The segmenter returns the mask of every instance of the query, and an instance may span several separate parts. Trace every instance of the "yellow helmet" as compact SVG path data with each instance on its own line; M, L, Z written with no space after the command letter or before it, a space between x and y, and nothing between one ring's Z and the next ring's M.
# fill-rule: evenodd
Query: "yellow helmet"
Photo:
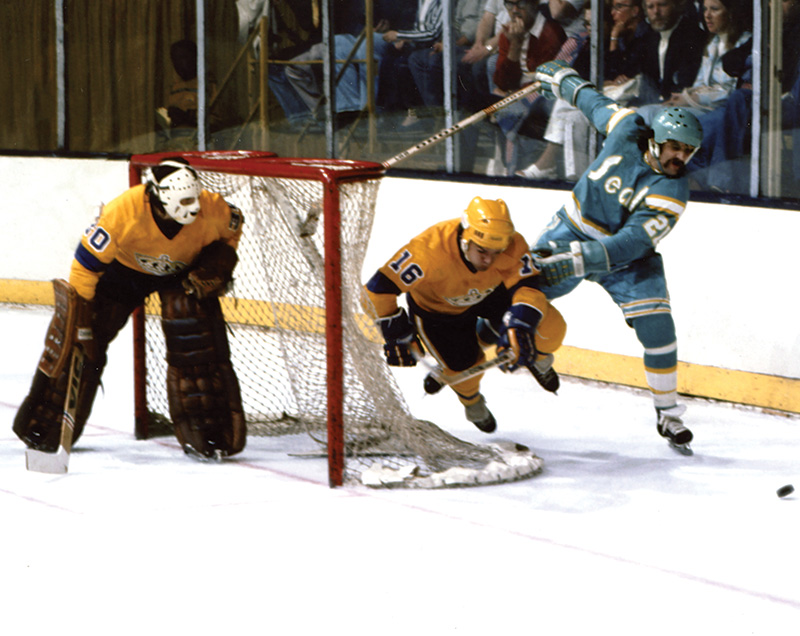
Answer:
M471 241L485 249L505 250L510 243L515 231L507 206L502 199L492 200L475 197L463 213L461 224L463 229L462 240Z

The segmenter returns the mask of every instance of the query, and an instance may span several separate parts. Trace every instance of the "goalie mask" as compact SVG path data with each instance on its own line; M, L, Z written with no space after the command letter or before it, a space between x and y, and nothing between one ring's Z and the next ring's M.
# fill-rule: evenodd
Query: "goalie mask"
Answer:
M200 210L200 203L199 198L202 188L198 175L188 164L176 159L177 160L164 160L152 169L152 177L151 181L154 192L162 204L164 210L170 218L183 225L187 225L195 221Z
M461 223L463 229L462 240L465 249L470 241L485 249L496 250L505 250L510 243L515 231L507 206L502 199L492 200L475 197L463 213Z

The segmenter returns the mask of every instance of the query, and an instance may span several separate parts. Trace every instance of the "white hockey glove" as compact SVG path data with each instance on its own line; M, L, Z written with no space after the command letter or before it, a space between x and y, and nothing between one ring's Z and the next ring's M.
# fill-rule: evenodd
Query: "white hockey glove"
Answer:
M544 245L536 245L532 251L535 266L540 270L548 285L556 285L572 277L583 277L592 273L604 273L610 271L611 266L606 248L600 241L573 241L568 243L564 241L550 241Z
M538 66L533 77L540 82L540 92L547 98L562 98L574 107L578 91L586 87L594 87L594 85L580 77L576 70L569 66L562 60L551 60Z

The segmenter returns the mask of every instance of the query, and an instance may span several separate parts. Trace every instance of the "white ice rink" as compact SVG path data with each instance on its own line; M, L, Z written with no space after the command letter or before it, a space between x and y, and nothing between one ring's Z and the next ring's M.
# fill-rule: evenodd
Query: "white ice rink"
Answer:
M112 346L104 387L65 477L26 472L23 446L11 432L12 419L27 389L41 349L50 309L0 309L2 349L0 392L0 564L0 631L5 636L75 634L80 636L245 634L458 635L774 635L800 635L800 504L798 494L779 500L775 489L791 482L800 488L800 419L690 399L686 420L695 433L694 457L680 457L657 436L650 398L645 393L565 380L557 398L539 390L530 377L488 372L483 391L500 424L495 437L529 444L545 461L544 473L533 479L503 486L437 491L375 491L364 488L329 489L323 461L289 458L280 440L252 438L243 454L218 466L186 459L173 439L137 441L133 438L130 333L127 328ZM414 412L469 440L489 440L463 420L461 408L450 393L423 398L420 368L397 373Z

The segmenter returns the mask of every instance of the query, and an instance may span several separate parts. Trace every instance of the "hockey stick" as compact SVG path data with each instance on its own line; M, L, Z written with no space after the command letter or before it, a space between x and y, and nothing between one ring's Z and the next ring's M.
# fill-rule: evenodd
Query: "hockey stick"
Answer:
M387 169L415 154L441 141L482 120L496 112L519 100L540 88L540 82L534 82L466 118L448 128L444 129L427 139L383 162L382 165Z
M499 354L494 358L475 365L455 375L448 376L443 373L440 367L429 362L424 356L414 352L415 358L425 366L438 382L444 386L457 384L469 378L484 372L489 369L503 364L512 360L514 356L513 350L507 349Z
M62 414L61 431L58 449L55 453L51 453L30 449L26 449L26 468L30 471L55 474L62 474L67 472L74 431L76 411L83 367L84 352L81 346L74 346L69 361L70 367L64 406Z

